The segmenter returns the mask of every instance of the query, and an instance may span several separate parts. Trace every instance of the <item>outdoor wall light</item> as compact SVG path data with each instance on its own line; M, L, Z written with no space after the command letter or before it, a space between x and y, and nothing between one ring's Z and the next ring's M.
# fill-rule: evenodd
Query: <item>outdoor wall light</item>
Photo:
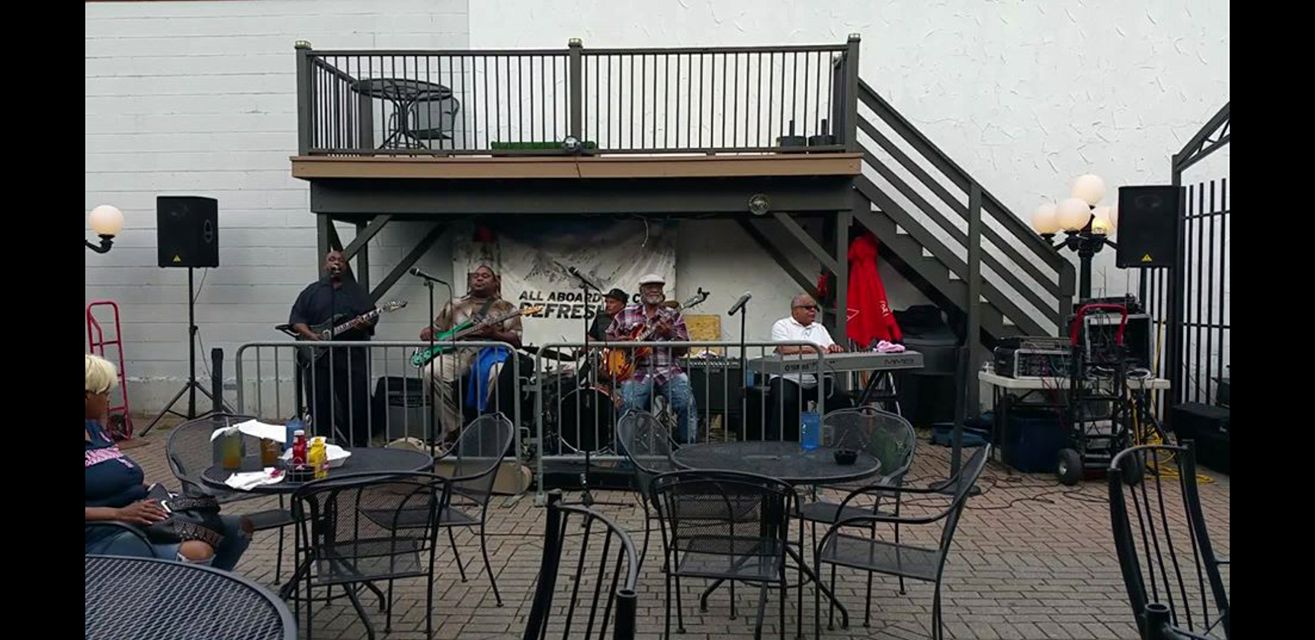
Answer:
M86 247L98 253L105 253L110 250L113 238L121 232L124 222L123 213L117 208L111 205L101 205L94 208L90 214L90 224L92 229L100 238L100 244L98 245L84 239Z

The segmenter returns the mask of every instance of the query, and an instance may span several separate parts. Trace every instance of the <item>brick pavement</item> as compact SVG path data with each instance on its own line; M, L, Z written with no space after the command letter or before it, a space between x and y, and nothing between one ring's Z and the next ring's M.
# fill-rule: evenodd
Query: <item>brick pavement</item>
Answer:
M1014 473L992 462L982 480L983 495L971 498L955 538L944 583L944 615L948 637L994 639L1131 639L1136 637L1111 539L1104 482L1090 481L1076 488L1060 487L1050 476ZM489 548L506 606L498 608L480 564L478 539L473 531L457 531L457 541L470 579L461 583L447 545L440 545L435 592L435 638L468 640L519 637L527 613L541 555L542 522L531 495L496 498L489 520ZM865 583L861 574L840 571L837 590L856 618L849 629L826 630L824 613L822 638L870 638L888 640L930 637L932 585L910 581L901 596L893 578L877 577L873 585L873 626L861 627ZM751 638L756 589L737 588L738 618L730 621L728 596L724 588L711 598L709 612L700 613L695 602L704 582L684 581L686 637L691 640L734 640ZM397 582L392 640L423 638L424 584L420 579ZM661 638L664 609L664 581L656 562L646 562L639 581L640 638ZM1206 471L1218 481L1200 487L1217 552L1229 554L1229 479ZM364 638L364 629L351 607L347 603L316 607L314 638ZM259 533L236 570L265 585L273 585L277 533ZM127 453L146 467L147 480L176 485L163 458L168 430L158 429ZM908 481L917 487L946 474L948 450L926 444L923 437ZM599 508L635 534L637 545L642 535L642 510L637 506ZM769 593L764 637L776 637L777 595ZM229 514L265 507L272 499L244 501L227 507ZM904 529L905 540L934 544L940 529L920 534ZM601 491L594 494L602 501L634 502L629 493ZM812 590L805 591L805 637L811 637ZM787 626L793 630L795 615L793 592L787 611ZM285 566L292 554L289 533ZM362 598L370 608L373 596ZM661 548L655 531L653 546Z

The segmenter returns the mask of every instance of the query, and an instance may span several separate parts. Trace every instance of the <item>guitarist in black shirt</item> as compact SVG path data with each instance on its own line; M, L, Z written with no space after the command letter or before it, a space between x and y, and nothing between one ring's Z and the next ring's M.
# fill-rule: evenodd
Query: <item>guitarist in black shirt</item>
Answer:
M302 376L310 402L313 434L335 438L354 447L368 446L369 437L368 352L363 346L344 349L308 349L314 355L313 362L298 362L304 368ZM346 261L341 251L334 250L325 255L325 276L306 287L298 297L290 312L289 323L302 339L318 342L322 338L310 327L326 323L336 324L370 312L374 307L367 292L346 272ZM332 336L333 341L368 341L377 322L376 318L358 322Z

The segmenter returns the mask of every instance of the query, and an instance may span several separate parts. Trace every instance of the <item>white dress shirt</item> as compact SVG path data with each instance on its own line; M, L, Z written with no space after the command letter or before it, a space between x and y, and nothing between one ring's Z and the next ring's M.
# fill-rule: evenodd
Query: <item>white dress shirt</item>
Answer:
M826 327L819 323L815 322L805 326L790 316L777 321L772 327L771 338L772 342L797 341L804 341L816 344L824 349L835 344ZM812 374L789 374L786 379L797 383L805 387L816 386L816 377ZM812 354L801 354L801 357L808 357ZM781 377L772 374L771 378Z

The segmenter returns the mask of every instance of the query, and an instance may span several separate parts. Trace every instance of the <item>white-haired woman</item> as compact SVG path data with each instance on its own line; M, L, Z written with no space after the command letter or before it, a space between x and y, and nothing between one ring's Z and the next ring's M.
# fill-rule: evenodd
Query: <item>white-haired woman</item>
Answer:
M121 452L100 422L107 413L109 392L117 385L117 371L114 365L101 357L88 354L85 358L85 521L89 524L109 521L145 527L166 518L167 514L158 502L146 498L148 492L141 467ZM222 542L215 548L202 541L193 540L172 544L151 544L150 556L206 564L227 570L232 570L250 541L250 523L243 518L222 516L224 527ZM141 556L147 553L140 537L130 531L114 527L87 526L86 530L85 553Z

